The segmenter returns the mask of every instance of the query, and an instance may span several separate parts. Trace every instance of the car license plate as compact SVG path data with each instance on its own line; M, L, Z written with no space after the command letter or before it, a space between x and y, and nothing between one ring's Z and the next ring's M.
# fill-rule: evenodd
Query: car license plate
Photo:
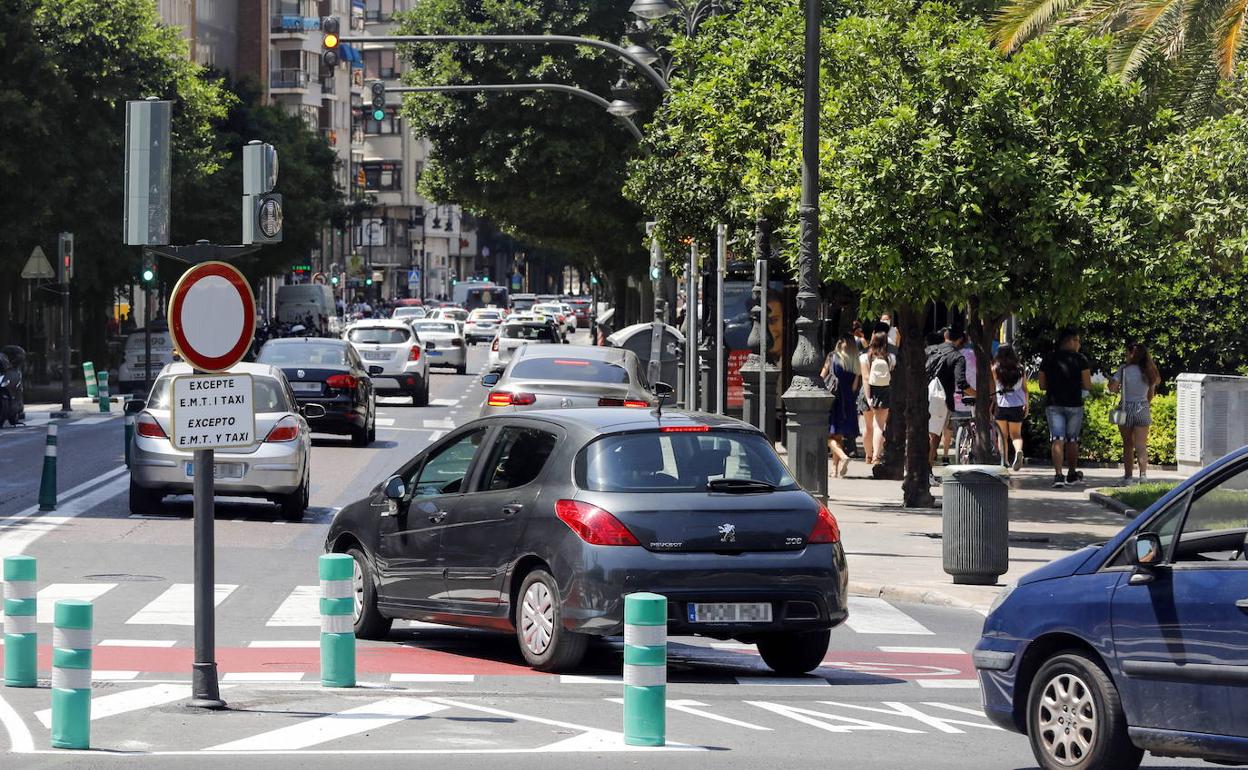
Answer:
M770 603L688 603L688 617L690 623L767 623L772 621L772 608Z
M391 358L391 354L386 351L365 351L363 356L366 360L381 361L389 360Z
M243 478L243 464L239 463L214 463L214 478ZM185 467L187 477L193 477L194 473L194 462L186 462Z
M442 355L442 351L432 350L426 350L427 354L432 357L438 357Z
M297 392L319 392L321 389L321 384L313 382L312 383L298 382L291 383L292 389Z

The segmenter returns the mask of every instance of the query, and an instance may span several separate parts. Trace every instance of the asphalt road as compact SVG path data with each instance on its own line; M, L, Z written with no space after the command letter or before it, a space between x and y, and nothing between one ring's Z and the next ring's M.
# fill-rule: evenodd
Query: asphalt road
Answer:
M273 505L233 500L217 502L217 641L226 711L207 713L185 708L192 652L190 503L178 499L159 517L135 517L128 513L120 418L76 417L61 428L59 469L60 507L44 517L36 513L44 433L41 422L0 432L0 555L25 552L39 558L39 604L48 615L56 598L89 598L96 604L92 752L53 751L49 746L47 682L37 689L0 689L0 767L195 767L331 768L357 758L386 768L436 755L439 766L530 768L557 766L720 768L1034 768L1024 738L995 729L982 717L969 655L983 619L977 612L854 599L849 623L836 631L823 668L806 679L775 679L750 647L687 637L670 640L667 748L626 751L622 744L621 640L597 642L577 676L538 675L526 669L511 636L401 622L387 643L360 643L358 688L328 691L319 685L316 561L330 516L450 428L474 417L485 393L474 376L435 374L429 408L382 400L376 444L362 450L333 437L315 439L311 509L302 524L281 522ZM469 372L485 366L485 348L471 350ZM1147 767L1196 766L1149 759ZM40 623L41 641L50 638L50 623Z

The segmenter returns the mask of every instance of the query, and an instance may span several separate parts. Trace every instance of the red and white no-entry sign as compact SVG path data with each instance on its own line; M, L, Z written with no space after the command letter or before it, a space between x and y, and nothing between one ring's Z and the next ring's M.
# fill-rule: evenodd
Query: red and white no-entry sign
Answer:
M246 279L234 266L221 262L208 262L194 266L182 276L172 291L168 317L175 348L182 358L197 370L205 372L221 372L242 360L254 337L256 311L254 296Z

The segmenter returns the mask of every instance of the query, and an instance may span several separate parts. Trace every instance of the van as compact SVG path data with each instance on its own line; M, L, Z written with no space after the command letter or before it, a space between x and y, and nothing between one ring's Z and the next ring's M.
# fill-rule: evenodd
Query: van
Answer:
M330 321L336 314L334 299L331 288L322 284L297 284L278 287L276 299L276 313L278 322L292 325L301 324L317 330L322 336L329 333Z
M153 325L151 335L151 361L145 361L145 331L140 329L128 335L124 343L123 358L118 371L119 391L124 394L134 394L145 398L147 394L142 391L145 383L145 363L150 376L146 378L149 382L154 382L164 366L173 361L173 349L171 336L166 326L162 322L159 326Z

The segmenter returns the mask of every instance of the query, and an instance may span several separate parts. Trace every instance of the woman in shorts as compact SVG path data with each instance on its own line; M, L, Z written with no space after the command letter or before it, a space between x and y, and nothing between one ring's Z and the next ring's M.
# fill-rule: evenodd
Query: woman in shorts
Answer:
M865 434L871 438L865 449L868 465L882 462L886 428L889 416L890 404L891 374L896 365L896 357L888 351L888 335L880 330L874 334L866 352L860 357L860 373L863 383L863 395L867 408L863 415L869 426Z
M1156 395L1161 379L1159 371L1146 346L1139 342L1128 345L1124 363L1108 384L1109 391L1120 395L1120 408L1123 414L1123 422L1119 427L1123 444L1124 472L1122 483L1131 485L1133 465L1138 463L1138 483L1147 483L1148 455L1148 439L1151 423L1151 402Z
M995 384L995 418L1001 438L1001 461L1017 471L1023 465L1023 424L1029 412L1029 401L1024 374L1013 347L1008 345L1001 345L992 364L992 373ZM1009 460L1009 451L1012 446L1014 451L1013 460Z

